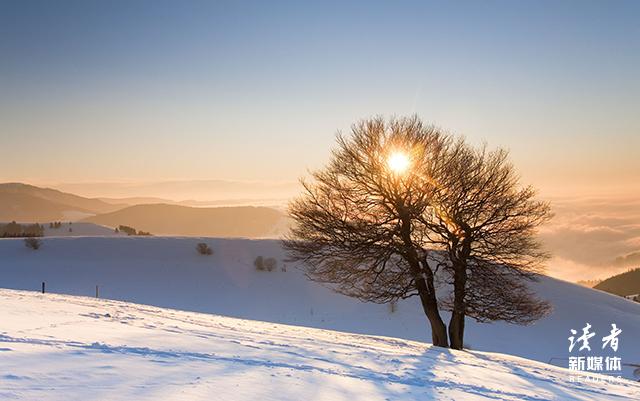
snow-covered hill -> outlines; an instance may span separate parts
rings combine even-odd
[[[39,400],[47,401],[60,400],[327,400],[607,400],[639,399],[640,385],[626,380],[619,382],[570,382],[568,370],[516,357],[493,353],[449,351],[422,343],[391,338],[367,336],[222,317],[105,300],[0,289],[0,399]]]
[[[50,227],[49,224],[43,224],[44,228],[44,237],[68,237],[91,236],[126,236],[126,233],[117,233],[112,228],[92,223],[78,222],[71,223],[69,222],[62,222],[61,226],[57,228]]]
[[[285,256],[277,240],[260,240],[157,237],[87,238],[45,238],[43,247],[37,251],[27,249],[21,240],[0,240],[0,287],[38,290],[43,280],[50,292],[92,296],[99,284],[101,297],[194,311],[266,321],[364,334],[380,335],[429,342],[430,336],[426,320],[416,299],[400,302],[393,313],[387,305],[366,304],[334,293],[330,290],[308,280],[293,266],[284,262]],[[501,323],[481,324],[468,320],[466,342],[469,349],[506,353],[564,367],[568,367],[568,357],[578,355],[568,353],[568,339],[571,328],[579,331],[589,322],[598,336],[592,339],[593,354],[607,356],[606,350],[600,350],[600,338],[608,334],[613,323],[623,330],[617,354],[625,365],[623,375],[633,379],[633,364],[640,364],[640,305],[609,294],[549,278],[545,278],[533,287],[540,295],[554,303],[554,314],[530,326],[518,326]],[[257,271],[253,264],[256,256],[273,257],[279,260],[278,268],[273,272]],[[194,247],[198,242],[208,242],[215,253],[211,256],[198,255]]]

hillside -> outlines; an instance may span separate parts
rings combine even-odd
[[[99,199],[86,198],[57,190],[18,183],[0,183],[0,222],[16,221],[26,223],[37,222],[45,224],[52,221],[81,221],[109,227],[105,230],[89,230],[87,235],[108,235],[107,231],[120,225],[125,225],[154,234],[161,235],[236,237],[277,237],[286,230],[287,218],[282,212],[272,208],[245,206],[223,207],[194,207],[165,203],[129,205],[128,202],[149,202],[154,198],[136,198],[106,201]],[[46,235],[64,235],[59,230]]]
[[[98,284],[102,297],[193,311],[212,313],[249,319],[366,334],[380,335],[427,342],[430,338],[427,323],[416,298],[400,302],[393,313],[387,305],[368,304],[336,294],[329,289],[310,281],[294,266],[284,263],[285,256],[277,240],[264,240],[152,237],[86,238],[45,238],[39,251],[28,250],[21,240],[0,240],[0,287],[37,290],[44,280],[49,292],[92,296]],[[580,330],[588,321],[599,335],[609,332],[612,322],[622,329],[619,352],[623,359],[625,377],[633,378],[633,364],[640,364],[640,304],[615,296],[555,279],[546,277],[531,287],[555,307],[552,315],[530,326],[519,326],[502,323],[482,324],[467,320],[466,346],[473,350],[500,352],[567,367],[569,329]],[[278,268],[273,272],[256,271],[253,262],[257,256],[272,257],[278,259]],[[208,242],[215,254],[201,257],[194,248],[198,242]]]
[[[0,188],[0,221],[37,222],[45,222],[61,220],[76,220],[90,215],[117,210],[120,206],[107,203],[97,199],[86,198],[52,189],[38,187],[20,183],[1,183]]]
[[[111,227],[125,225],[157,235],[204,236],[229,237],[276,237],[284,231],[286,218],[284,214],[274,209],[263,207],[230,207],[196,208],[184,206],[164,204],[151,204],[131,206],[114,212],[88,217],[84,221]]]
[[[126,236],[125,233],[116,232],[111,228],[90,223],[78,222],[73,223],[63,222],[59,228],[53,228],[46,224],[44,226],[44,237],[70,237],[93,236]]]
[[[231,400],[448,400],[628,400],[640,398],[640,385],[629,381],[613,383],[570,382],[568,370],[515,357],[494,353],[453,351],[432,347],[427,344],[391,338],[367,336],[200,314],[113,301],[8,290],[0,290],[0,315],[4,317],[0,339],[0,399],[55,401],[59,400]]]
[[[614,294],[622,296],[640,294],[640,268],[637,268],[611,277],[597,284],[594,288]]]

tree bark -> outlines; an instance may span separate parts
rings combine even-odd
[[[441,317],[439,312],[433,284],[433,277],[425,279],[420,274],[416,279],[416,285],[420,298],[423,309],[430,323],[432,334],[432,344],[436,346],[444,347],[448,348],[449,346],[446,327],[444,322]]]
[[[422,267],[416,250],[411,238],[411,220],[407,214],[402,211],[400,212],[401,228],[401,236],[404,246],[404,256],[409,265],[414,278],[423,309],[430,323],[432,334],[432,345],[449,348],[446,326],[439,313],[437,299],[435,292],[433,272],[426,266]]]
[[[466,310],[465,299],[467,277],[466,264],[458,262],[454,264],[454,297],[453,308],[449,325],[449,337],[451,348],[455,349],[462,350],[464,346],[464,333]]]

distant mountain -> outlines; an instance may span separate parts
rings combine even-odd
[[[285,199],[263,199],[247,198],[229,199],[207,200],[194,200],[190,199],[177,201],[163,198],[151,197],[135,197],[113,198],[102,197],[97,198],[105,202],[116,205],[122,205],[122,207],[144,204],[165,204],[186,206],[193,207],[210,207],[233,206],[262,206],[278,208],[283,208],[287,202]]]
[[[178,204],[175,201],[162,198],[152,197],[134,197],[114,198],[103,197],[99,198],[96,198],[107,203],[115,205],[122,205],[123,207],[144,204],[157,204],[161,203],[168,204]]]
[[[632,295],[640,293],[640,267],[608,278],[597,285],[594,288],[614,294],[622,296]]]
[[[55,188],[68,192],[80,194],[89,197],[119,198],[148,197],[176,200],[195,199],[195,200],[220,201],[250,200],[254,206],[257,202],[264,205],[263,200],[269,200],[272,205],[276,200],[281,204],[300,192],[300,184],[296,181],[273,182],[269,181],[241,181],[219,180],[188,180],[186,181],[172,181],[129,183],[102,182],[88,183],[75,183],[57,184]],[[177,202],[161,202],[173,204]],[[186,204],[186,206],[196,206]]]
[[[18,183],[0,183],[0,222],[15,221],[19,222],[84,221],[110,227],[125,225],[156,234],[196,236],[245,237],[276,237],[285,230],[287,223],[285,215],[280,211],[266,207],[214,207],[202,208],[171,204],[161,199],[149,197],[142,198],[110,199],[87,198],[53,189]]]
[[[57,220],[76,220],[90,215],[109,212],[119,209],[123,206],[110,204],[97,199],[86,198],[57,190],[48,188],[43,188],[21,183],[0,183],[0,221],[39,222],[47,222]]]
[[[286,216],[280,211],[265,207],[230,207],[196,208],[184,206],[165,204],[148,204],[128,207],[114,212],[88,217],[84,221],[111,227],[125,225],[157,235],[205,236],[218,237],[247,237],[251,238],[266,237],[275,237],[282,233],[286,227]]]

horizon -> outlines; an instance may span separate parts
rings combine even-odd
[[[602,194],[590,196],[576,195],[541,198],[550,202],[555,217],[538,231],[546,249],[552,253],[552,259],[545,263],[547,275],[573,282],[604,279],[637,266],[637,257],[628,257],[637,253],[640,246],[640,199],[632,196]],[[110,202],[119,201],[130,205],[161,202],[174,202],[182,206],[201,208],[241,206],[264,206],[284,211],[290,198],[298,194],[297,183],[276,183],[275,187],[261,186],[262,192],[255,190],[254,182],[244,181],[207,180],[203,181],[177,181],[177,189],[160,181],[157,187],[149,183],[140,187],[130,182],[122,186],[115,184],[110,193],[99,195],[104,183],[64,184],[50,187],[64,192]],[[216,185],[221,183],[236,187],[235,196],[216,197]],[[175,198],[171,194],[184,193],[186,182],[191,188],[191,194],[199,193],[203,197]],[[123,195],[122,189],[138,191],[128,196]],[[211,188],[202,188],[202,182],[213,184]],[[156,192],[138,192],[146,190],[156,190]],[[247,192],[255,195],[246,197]],[[76,191],[84,187],[86,191]]]
[[[348,133],[352,124],[374,115],[393,116],[417,115],[427,123],[466,138],[470,143],[506,148],[523,184],[535,186],[539,199],[550,201],[556,217],[539,232],[553,258],[547,265],[549,275],[573,280],[599,278],[621,269],[613,261],[640,250],[640,157],[640,122],[634,109],[640,99],[640,28],[633,17],[640,3],[622,0],[614,7],[594,1],[575,6],[569,2],[451,3],[420,2],[305,5],[279,2],[266,6],[258,2],[244,4],[188,2],[177,4],[140,2],[68,2],[65,7],[38,1],[31,3],[4,3],[1,9],[0,66],[0,120],[3,148],[10,149],[0,160],[0,182],[20,182],[94,198],[153,198],[195,206],[254,205],[282,208],[301,191],[298,180],[327,163],[337,132]]]

